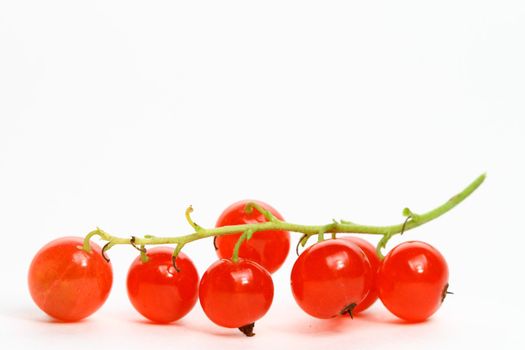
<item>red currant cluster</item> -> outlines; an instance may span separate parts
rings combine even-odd
[[[253,323],[264,316],[271,306],[274,290],[271,274],[283,264],[290,249],[290,233],[282,230],[256,232],[241,243],[241,233],[215,236],[214,244],[219,259],[208,268],[199,281],[197,269],[187,255],[179,253],[173,261],[173,248],[165,246],[144,250],[130,266],[127,278],[128,296],[133,306],[146,318],[157,323],[169,323],[182,318],[193,308],[198,298],[207,317],[219,326],[239,329],[248,336],[253,335]],[[310,316],[324,319],[347,315],[351,317],[368,308],[379,298],[393,314],[408,321],[415,322],[427,319],[439,308],[447,292],[448,282],[448,268],[443,256],[434,248],[426,243],[414,241],[403,243],[394,248],[381,260],[373,246],[365,240],[357,237],[334,238],[325,240],[320,235],[320,240],[303,251],[295,262],[291,274],[291,289],[297,303]],[[50,316],[63,321],[77,321],[95,312],[107,299],[112,283],[112,268],[101,249],[93,242],[89,252],[85,249],[84,238],[66,237],[51,242],[42,248],[34,258],[29,271],[29,289],[36,304]],[[283,222],[282,216],[273,208],[262,202],[256,202],[261,210],[246,210],[247,201],[240,201],[228,207],[218,219],[216,226],[220,227],[268,222],[264,210]],[[238,259],[231,257],[238,243]]]

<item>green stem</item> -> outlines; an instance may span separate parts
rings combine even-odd
[[[186,235],[174,237],[161,237],[147,236],[143,238],[135,237],[134,243],[140,246],[166,244],[175,244],[181,248],[188,243],[210,237],[242,233],[236,248],[237,254],[233,256],[238,258],[238,250],[242,241],[249,238],[253,233],[261,231],[280,230],[302,233],[304,235],[302,241],[304,245],[310,236],[318,235],[321,240],[325,233],[352,233],[381,235],[383,236],[377,246],[378,255],[382,256],[381,249],[385,247],[390,238],[395,235],[413,229],[439,217],[454,208],[477,189],[485,181],[486,175],[482,174],[477,178],[462,191],[451,198],[443,204],[423,214],[415,214],[406,207],[403,211],[403,215],[411,217],[408,221],[393,225],[385,226],[378,226],[364,225],[342,220],[338,222],[334,220],[332,223],[323,225],[308,225],[296,224],[278,220],[270,213],[256,204],[250,203],[249,206],[261,212],[270,221],[261,223],[236,225],[207,229],[197,225],[188,215],[193,211],[189,208],[186,213],[186,217],[195,232]],[[85,237],[83,248],[87,251],[91,250],[89,240],[95,235],[106,241],[111,242],[111,246],[122,244],[130,244],[130,239],[113,236],[98,228]]]
[[[251,238],[253,234],[253,230],[248,229],[240,236],[235,245],[233,250],[232,259],[233,262],[236,263],[238,262],[240,246],[241,246],[242,242]]]

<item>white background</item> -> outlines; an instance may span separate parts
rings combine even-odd
[[[176,2],[172,1],[1,1],[0,6],[0,209],[1,255],[0,342],[3,348],[104,349],[178,348],[257,349],[281,348],[432,349],[478,347],[523,348],[523,226],[525,120],[525,4],[521,1],[209,1]],[[177,235],[191,232],[182,215],[186,206],[193,203],[195,221],[209,227],[230,202],[251,197],[272,203],[290,222],[320,224],[338,218],[373,224],[399,223],[404,205],[421,212],[440,204],[486,170],[488,180],[472,197],[444,217],[406,234],[402,239],[421,239],[435,245],[449,261],[451,290],[455,292],[429,322],[415,325],[401,324],[379,304],[357,320],[322,321],[308,317],[293,303],[288,280],[294,254],[274,276],[276,291],[273,308],[256,326],[257,337],[248,339],[233,330],[219,328],[207,320],[199,305],[182,321],[165,327],[148,324],[130,307],[125,290],[126,270],[136,253],[131,247],[117,246],[110,253],[114,269],[114,288],[104,307],[84,322],[60,325],[49,320],[31,301],[26,286],[27,269],[35,252],[48,241],[64,235],[84,235],[96,226],[118,235]],[[210,240],[195,243],[185,248],[202,273],[215,258]],[[389,248],[402,240],[394,239]]]

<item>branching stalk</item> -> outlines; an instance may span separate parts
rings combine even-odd
[[[241,234],[232,258],[237,259],[240,246],[243,241],[250,238],[254,233],[262,231],[279,230],[302,233],[303,235],[300,244],[304,246],[311,236],[316,235],[322,240],[325,233],[333,234],[338,233],[351,233],[381,235],[382,237],[377,246],[378,255],[382,257],[382,250],[393,236],[420,226],[439,217],[452,209],[474,192],[485,180],[486,175],[482,174],[477,178],[462,191],[451,198],[443,204],[425,213],[417,214],[406,207],[403,211],[403,215],[410,218],[398,224],[387,226],[379,226],[363,225],[344,220],[336,221],[323,225],[305,225],[291,223],[279,220],[272,214],[256,203],[252,202],[246,205],[246,211],[257,210],[269,221],[260,223],[225,226],[207,229],[198,225],[191,219],[190,214],[193,210],[190,206],[186,212],[186,219],[195,232],[182,236],[166,237],[157,237],[148,235],[143,238],[135,237],[132,243],[143,248],[148,245],[175,244],[174,261],[181,248],[191,242],[210,237],[234,234]],[[97,235],[103,240],[109,242],[108,249],[116,245],[130,244],[130,238],[114,236],[98,228],[86,235],[83,246],[84,250],[91,252],[90,239]]]

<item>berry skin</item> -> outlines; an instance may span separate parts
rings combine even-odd
[[[239,328],[250,325],[264,316],[272,304],[274,289],[272,278],[268,271],[253,261],[242,259],[235,263],[227,259],[221,259],[212,264],[202,276],[199,289],[199,298],[202,308],[209,319],[220,326],[231,328]]]
[[[448,269],[446,261],[439,251],[427,243],[416,241],[411,241],[400,244],[392,249],[385,257],[380,267],[378,275],[378,283],[379,297],[388,310],[400,318],[410,322],[420,322],[425,320],[435,313],[441,305],[448,288]]]
[[[112,284],[112,265],[103,258],[100,247],[94,243],[90,243],[92,249],[90,253],[83,250],[83,238],[77,237],[63,237],[50,242],[38,251],[33,259],[29,269],[28,280],[30,294],[37,306],[50,316],[58,320],[68,322],[78,321],[90,315],[102,306],[109,294]]]
[[[342,237],[342,239],[348,240],[357,245],[364,252],[368,259],[370,263],[372,272],[372,286],[367,296],[353,309],[353,313],[357,314],[367,309],[372,305],[373,305],[378,298],[377,283],[377,272],[381,263],[381,261],[378,256],[375,248],[371,243],[364,239],[358,237],[352,236]]]
[[[155,247],[148,250],[146,254],[148,258],[148,262],[142,262],[138,256],[130,266],[127,278],[127,284],[128,296],[135,309],[145,317],[156,323],[170,323],[183,317],[193,308],[197,300],[199,279],[198,273],[193,263],[184,253],[180,252],[177,257],[176,264],[180,271],[178,273],[172,263],[173,248],[167,247]]]
[[[249,240],[243,242],[239,250],[239,257],[254,261],[262,266],[271,273],[275,272],[284,262],[290,249],[290,234],[286,231],[263,231],[259,232],[255,232]],[[269,211],[279,220],[283,220],[283,217],[273,208],[269,205],[260,201],[244,200],[235,203],[226,208],[217,220],[216,227],[232,225],[251,224],[263,222],[267,222],[266,218],[254,208],[250,214],[245,212],[245,207],[248,202],[254,202],[260,205],[265,209]],[[218,236],[215,241],[217,256],[222,259],[228,259],[232,257],[234,246],[242,233],[229,235]]]
[[[363,301],[369,292],[372,285],[372,273],[370,263],[364,252],[356,245],[348,240],[340,239],[330,239],[315,244],[307,248],[298,258],[293,267],[291,275],[291,286],[295,300],[304,311],[312,316],[323,319],[331,318],[347,313],[352,316],[353,309]]]

